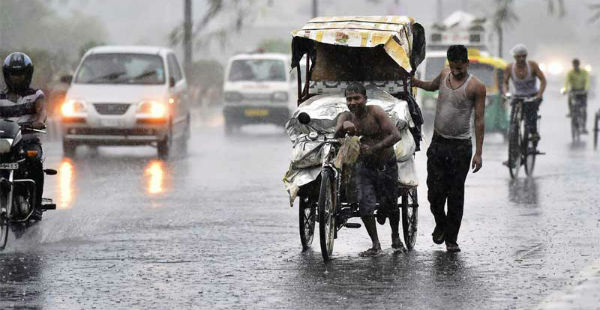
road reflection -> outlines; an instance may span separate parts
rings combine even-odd
[[[512,180],[508,181],[509,189],[509,200],[514,203],[519,204],[525,204],[538,205],[538,186],[535,178],[528,177],[526,178],[519,178]]]
[[[163,193],[165,190],[165,165],[163,161],[154,160],[149,162],[145,169],[146,186],[146,190],[148,194],[153,195]]]
[[[57,202],[57,209],[68,209],[72,207],[74,189],[73,187],[75,174],[73,162],[69,159],[63,159],[60,164],[58,172],[59,182],[59,198]]]

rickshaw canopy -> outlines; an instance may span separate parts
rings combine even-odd
[[[312,80],[392,80],[407,76],[414,71],[425,55],[425,40],[423,27],[412,18],[405,16],[345,16],[343,17],[320,17],[312,19],[301,29],[292,32],[292,67],[298,66],[302,57],[308,53],[315,66],[316,74],[312,74]],[[354,73],[368,71],[379,71],[368,76],[349,78],[353,74],[343,73],[335,75],[327,71],[331,69],[340,69],[344,65],[348,67],[354,67]]]

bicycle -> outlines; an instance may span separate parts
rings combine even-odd
[[[585,120],[587,116],[586,107],[585,96],[587,93],[586,91],[578,90],[571,90],[569,93],[569,103],[571,119],[571,128],[572,138],[573,142],[579,142],[581,134],[585,131]]]
[[[600,130],[599,126],[600,118],[600,111],[599,111],[595,113],[594,131],[594,149],[597,149],[598,139],[598,133]]]
[[[536,149],[539,141],[539,137],[533,137],[526,120],[523,106],[527,104],[539,104],[540,99],[533,97],[521,98],[523,97],[515,97],[511,102],[511,112],[509,130],[508,160],[505,164],[508,166],[510,175],[512,179],[518,178],[520,167],[523,165],[528,176],[532,176],[535,165],[537,155],[543,154]],[[509,94],[505,95],[505,100],[511,100],[512,96]],[[539,127],[540,114],[538,114],[536,118]]]
[[[324,153],[319,179],[303,186],[298,193],[300,199],[299,216],[299,229],[301,241],[304,251],[312,244],[316,222],[319,222],[319,231],[321,252],[324,260],[328,261],[332,258],[334,241],[337,237],[337,233],[342,227],[351,228],[361,228],[361,223],[348,223],[349,218],[360,217],[358,204],[347,202],[343,190],[343,171],[334,165],[334,160],[341,142],[331,136],[313,131],[309,134],[298,138],[321,142]],[[396,205],[401,209],[402,224],[404,241],[408,250],[412,250],[416,242],[418,218],[418,200],[416,187],[407,186],[398,184],[401,202]],[[310,123],[310,116],[305,113],[299,113],[298,120],[305,125]]]

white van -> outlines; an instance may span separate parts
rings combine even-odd
[[[224,106],[223,111],[225,122],[224,126],[226,135],[242,126],[248,124],[269,123],[284,126],[297,104],[297,88],[294,77],[290,74],[290,56],[285,54],[269,53],[257,53],[255,54],[242,54],[234,56],[229,60],[226,70],[224,85]]]
[[[66,156],[73,156],[78,145],[156,145],[159,157],[166,159],[169,155],[173,141],[179,141],[186,149],[190,128],[190,117],[186,77],[173,51],[167,48],[139,46],[104,46],[91,49],[83,57],[75,73],[61,109],[63,151]]]

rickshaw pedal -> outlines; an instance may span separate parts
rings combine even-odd
[[[355,229],[361,228],[362,225],[359,223],[346,223],[343,225],[347,228],[357,228]]]

